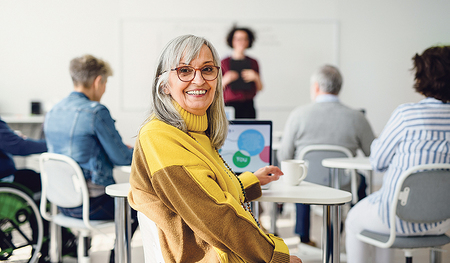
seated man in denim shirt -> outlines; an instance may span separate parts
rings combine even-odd
[[[107,78],[112,75],[112,70],[107,62],[89,55],[85,55],[73,59],[70,63],[70,72],[74,86],[74,91],[68,96],[54,106],[47,114],[44,124],[44,128],[49,152],[62,154],[73,158],[80,166],[87,181],[90,197],[90,220],[106,220],[114,218],[114,199],[105,193],[105,187],[115,183],[113,176],[113,166],[118,165],[131,165],[133,149],[123,143],[121,137],[115,127],[115,122],[112,118],[108,109],[99,102],[106,89]],[[82,213],[81,206],[80,208],[61,209],[64,214],[81,219]],[[133,225],[133,233],[137,226],[137,219]]]

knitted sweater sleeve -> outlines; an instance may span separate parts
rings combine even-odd
[[[216,176],[207,161],[203,160],[180,144],[171,136],[159,136],[151,134],[159,140],[138,140],[135,149],[132,174],[130,180],[132,189],[129,196],[129,201],[133,208],[144,213],[158,225],[160,232],[164,237],[162,246],[166,257],[176,257],[176,261],[191,257],[191,253],[208,255],[208,246],[212,246],[214,254],[223,262],[230,255],[236,255],[249,262],[289,262],[289,250],[282,240],[271,235],[267,235],[259,228],[251,215],[243,209],[238,199],[230,192],[225,190],[218,184]]]

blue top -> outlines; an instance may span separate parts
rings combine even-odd
[[[18,135],[13,131],[9,127],[4,121],[0,119],[0,179],[15,173],[16,169],[12,156],[13,155],[19,155],[23,156],[31,154],[46,152],[47,150],[46,144],[44,140],[39,140],[25,139]]]
[[[372,142],[370,160],[374,171],[385,172],[382,186],[380,190],[367,197],[371,203],[380,202],[379,214],[384,223],[389,223],[389,208],[398,179],[402,173],[413,166],[424,164],[439,163],[450,163],[450,104],[431,98],[427,98],[417,103],[413,103],[400,105],[393,113],[379,137]],[[408,234],[420,232],[434,227],[439,224],[427,224],[407,223],[397,218],[397,232]]]
[[[112,172],[114,165],[131,165],[133,149],[128,148],[122,141],[122,139],[115,127],[115,122],[112,118],[108,109],[103,105],[98,102],[90,100],[85,94],[78,92],[73,92],[68,96],[57,104],[47,113],[44,124],[44,130],[47,142],[49,152],[62,154],[70,157],[77,161],[82,169],[86,179],[95,184],[105,186],[115,183]]]

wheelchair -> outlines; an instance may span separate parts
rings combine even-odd
[[[40,252],[42,246],[44,233],[44,224],[35,200],[33,198],[33,192],[24,186],[14,183],[0,182],[0,262],[4,261],[13,262],[28,262],[33,263],[38,262],[41,255]]]

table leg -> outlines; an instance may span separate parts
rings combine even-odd
[[[330,168],[330,186],[337,189],[340,189],[339,174],[339,169],[337,168]]]
[[[259,223],[260,219],[260,214],[259,203],[258,201],[254,201],[250,203],[251,207],[251,209],[255,218]]]
[[[274,202],[273,204],[272,202],[271,221],[271,225],[269,231],[271,233],[275,235],[277,235],[276,231],[277,231],[276,227],[276,223],[278,211],[278,203]],[[254,211],[255,215],[255,217],[261,225],[261,223],[259,211],[259,203],[256,201],[251,203],[255,206],[251,209]]]
[[[254,201],[250,203],[252,212],[255,219],[260,225],[261,223],[260,216],[260,212],[259,205],[260,205],[258,201]]]
[[[341,218],[339,205],[324,205],[323,222],[322,250],[322,259],[323,263],[340,263],[340,224]]]
[[[131,241],[131,209],[127,201],[127,197],[115,197],[115,220],[116,230],[115,253],[115,262],[122,263],[131,263]]]
[[[278,213],[278,203],[274,202],[273,204],[272,202],[272,211],[271,222],[270,233],[271,233],[276,236],[278,235],[277,232],[276,224]]]

